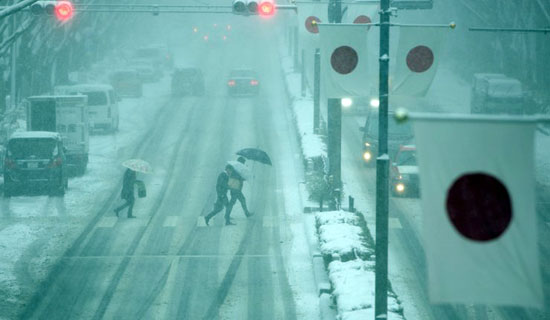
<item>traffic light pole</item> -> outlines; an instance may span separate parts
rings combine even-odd
[[[303,48],[301,51],[301,96],[304,97],[305,97],[306,93],[306,84],[305,65],[305,52]]]
[[[10,80],[11,84],[10,89],[10,97],[9,106],[5,106],[11,110],[15,110],[17,104],[16,93],[16,73],[17,69],[16,60],[17,55],[16,51],[17,47],[17,38],[12,41],[11,48],[11,65]],[[11,26],[12,34],[15,34],[17,30],[16,29],[17,24],[16,21],[16,14],[13,14],[11,18]]]
[[[313,102],[314,106],[313,117],[313,129],[315,134],[319,134],[320,111],[320,50],[321,49],[317,48],[314,55],[314,91]]]
[[[387,319],[387,298],[388,276],[388,241],[389,199],[389,186],[388,177],[389,173],[388,136],[388,113],[389,101],[388,97],[389,57],[390,15],[390,0],[381,0],[380,21],[380,41],[379,64],[379,130],[378,157],[376,163],[376,213],[375,274],[375,319]]]
[[[342,187],[341,172],[341,130],[342,114],[341,99],[328,98],[327,109],[328,153],[330,189],[338,196],[342,193],[334,191],[340,191]],[[341,23],[342,15],[341,4],[341,0],[330,0],[328,6],[328,12],[329,22],[334,23]],[[336,208],[331,204],[333,210]]]

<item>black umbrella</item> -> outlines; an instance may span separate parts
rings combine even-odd
[[[271,159],[265,151],[255,148],[246,148],[237,152],[236,154],[244,157],[250,160],[257,161],[264,164],[271,165],[272,165]]]

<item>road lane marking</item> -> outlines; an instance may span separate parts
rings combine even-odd
[[[263,227],[266,228],[272,228],[277,226],[278,224],[277,217],[273,216],[263,216]]]
[[[180,259],[181,258],[177,257],[171,263],[167,279],[161,294],[158,302],[160,311],[159,309],[156,313],[158,315],[158,319],[169,319],[169,313],[171,304],[170,303],[170,299],[175,287],[176,283],[176,276],[178,272]]]
[[[197,222],[196,226],[199,227],[209,227],[206,225],[205,218],[204,216],[200,216],[198,217],[197,218]],[[211,220],[211,224],[213,221],[214,220]]]
[[[389,218],[389,227],[395,229],[402,229],[402,226],[398,218]]]
[[[178,225],[180,218],[180,216],[169,216],[164,220],[163,227],[175,227]]]
[[[115,216],[116,217],[102,217],[99,222],[98,221],[97,227],[102,228],[113,228],[117,222],[119,218]]]

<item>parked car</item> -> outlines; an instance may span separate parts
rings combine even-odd
[[[416,145],[406,145],[404,146],[400,146],[390,166],[390,185],[393,196],[419,196],[419,177],[417,160],[416,155]]]
[[[143,92],[142,87],[142,81],[137,71],[128,69],[129,70],[121,70],[113,72],[110,76],[110,82],[117,94],[121,97],[130,97],[137,98],[141,97]]]
[[[103,84],[81,84],[79,85],[56,87],[56,94],[68,94],[72,95],[81,94],[88,96],[88,106],[90,126],[92,130],[102,130],[108,132],[113,132],[118,130],[119,120],[118,102],[119,98],[111,85]]]
[[[378,127],[378,109],[373,109],[368,113],[366,122],[364,127],[360,127],[363,132],[362,143],[362,155],[364,162],[367,166],[374,166],[378,155],[378,142],[379,138]],[[409,121],[401,123],[396,122],[392,112],[390,112],[388,118],[388,155],[392,158],[399,149],[400,145],[410,144],[413,138],[412,128]]]
[[[471,91],[470,103],[471,113],[504,114],[520,114],[524,113],[524,106],[525,102],[523,89],[520,81],[516,79],[508,77],[502,74],[477,73],[479,74],[474,74]]]
[[[230,72],[227,83],[229,95],[234,96],[244,96],[257,95],[259,92],[260,84],[257,73],[250,69],[235,69]]]
[[[204,78],[201,69],[197,68],[178,68],[174,70],[172,75],[171,86],[171,90],[172,96],[199,95],[197,96],[203,95],[205,91],[205,87]]]
[[[18,191],[22,191],[26,189],[36,188],[50,195],[64,195],[68,185],[68,180],[65,165],[65,150],[60,134],[55,132],[33,131],[27,132],[16,132],[8,139],[6,154],[4,158],[4,197],[10,197]]]

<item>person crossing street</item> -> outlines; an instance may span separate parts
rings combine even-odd
[[[228,184],[231,197],[227,209],[229,212],[228,216],[230,216],[233,207],[237,200],[239,201],[244,212],[247,218],[252,216],[254,214],[248,210],[246,202],[246,198],[242,192],[243,185],[245,180],[234,170],[232,175],[229,178]],[[247,159],[241,156],[236,160],[244,165]]]
[[[229,178],[235,172],[234,168],[230,165],[226,165],[225,170],[219,174],[217,179],[216,186],[216,192],[217,196],[216,201],[213,209],[209,214],[205,216],[205,221],[206,225],[209,225],[209,221],[217,214],[225,208],[226,208],[225,219],[225,225],[235,225],[231,221],[229,215],[231,211],[227,211],[229,203],[227,193],[229,188],[228,184]]]

